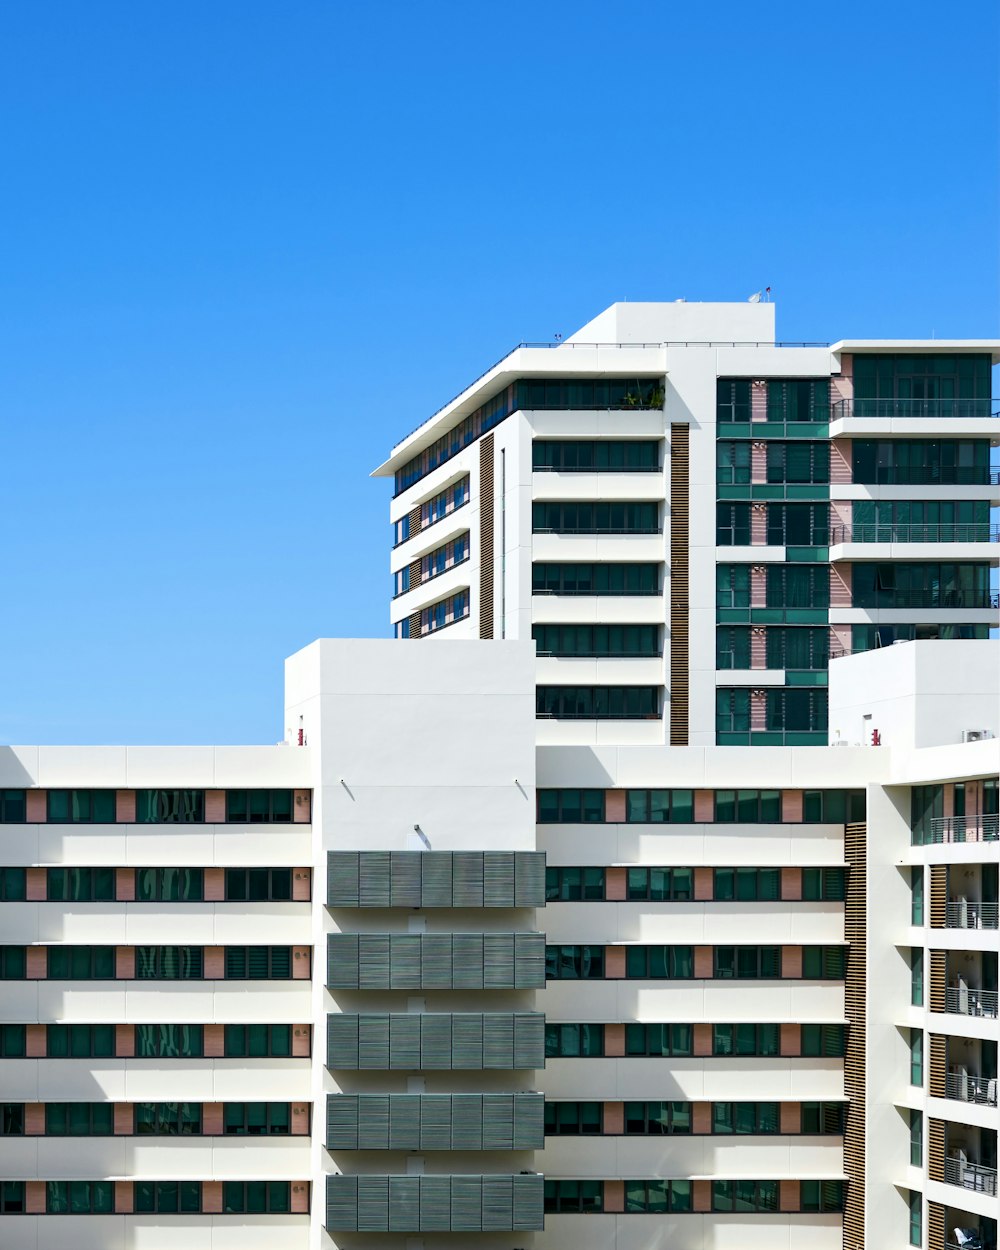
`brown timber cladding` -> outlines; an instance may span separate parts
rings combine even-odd
[[[929,1094],[933,1097],[945,1097],[946,1087],[946,1065],[947,1039],[945,1035],[930,1034]]]
[[[844,1133],[844,1166],[848,1181],[844,1208],[842,1237],[844,1250],[863,1250],[865,1243],[865,1109],[866,1011],[865,995],[866,975],[866,823],[852,823],[845,827],[845,859],[848,865],[848,885],[845,902],[845,940],[849,943],[845,981],[845,1009],[848,1026],[844,1066],[845,1094],[849,1100]]]
[[[945,1130],[944,1121],[933,1118],[928,1118],[928,1176],[930,1180],[944,1183]]]
[[[931,865],[930,872],[930,926],[934,928],[944,928],[946,924],[946,910],[948,883],[948,865]]]
[[[480,441],[479,488],[480,526],[480,614],[479,635],[480,639],[492,639],[494,635],[494,436],[491,432]]]
[[[689,430],[688,425],[671,425],[670,496],[670,680],[669,702],[671,745],[687,745],[689,726]]]
[[[945,1250],[945,1210],[943,1205],[935,1202],[928,1202],[928,1250]]]
[[[946,970],[946,952],[942,950],[930,950],[930,1011],[944,1013],[946,1000],[945,988]]]

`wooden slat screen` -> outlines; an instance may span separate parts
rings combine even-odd
[[[948,887],[948,866],[943,864],[935,864],[930,867],[930,927],[935,928],[944,928],[946,924],[946,910]]]
[[[945,1250],[945,1209],[942,1204],[930,1201],[927,1205],[927,1244],[928,1250]]]
[[[845,827],[845,859],[849,867],[845,907],[845,939],[849,944],[845,982],[845,1009],[848,1026],[844,1065],[844,1085],[848,1103],[844,1136],[844,1166],[848,1180],[845,1197],[842,1239],[844,1250],[858,1250],[865,1245],[865,1139],[866,1091],[865,1076],[866,1052],[866,823],[853,823]]]
[[[944,1121],[934,1118],[928,1118],[927,1124],[928,1150],[928,1176],[931,1181],[944,1182],[945,1128]]]
[[[689,732],[689,427],[683,424],[671,425],[670,460],[670,563],[669,578],[670,608],[670,688],[669,693],[670,745],[687,745]]]
[[[930,999],[929,1006],[931,1012],[944,1012],[946,1000],[946,952],[942,950],[930,950]]]
[[[494,437],[491,432],[480,440],[479,493],[480,595],[480,614],[479,635],[480,639],[492,639],[494,634]]]
[[[929,1094],[934,1097],[945,1097],[946,1085],[946,1072],[947,1040],[945,1036],[931,1033],[930,1041]]]

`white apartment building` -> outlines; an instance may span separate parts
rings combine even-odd
[[[828,658],[912,638],[985,638],[999,623],[996,584],[1000,468],[992,462],[1000,401],[991,399],[991,367],[1000,357],[998,340],[842,341],[829,345],[777,344],[772,303],[616,303],[559,344],[519,345],[403,440],[375,473],[394,477],[391,617],[396,635],[536,639],[540,741],[686,745],[802,745],[828,742]]]

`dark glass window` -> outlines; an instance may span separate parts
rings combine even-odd
[[[944,794],[943,785],[931,785],[915,786],[911,788],[911,824],[912,842],[917,845],[933,842],[936,827],[935,822],[943,819]]]
[[[49,901],[111,901],[115,899],[115,869],[111,867],[61,867],[47,869],[47,897]]]
[[[691,823],[693,819],[693,790],[676,790],[656,789],[654,790],[627,790],[626,795],[626,818],[628,822],[651,823]]]
[[[625,1196],[624,1205],[626,1213],[661,1214],[668,1212],[690,1212],[692,1208],[692,1181],[686,1180],[649,1179],[651,1180],[628,1180],[624,1182]]]
[[[141,979],[201,979],[203,975],[203,948],[199,946],[138,946],[136,950],[136,978]]]
[[[73,1102],[53,1102],[45,1104],[45,1133],[51,1136],[111,1136],[114,1131],[114,1104],[109,1102],[103,1103]]]
[[[716,504],[716,546],[749,546],[751,542],[751,509],[749,503],[721,501]]]
[[[605,896],[605,869],[601,867],[546,867],[546,901],[578,901],[585,900],[594,901],[603,900]]]
[[[865,417],[966,417],[991,415],[990,394],[991,357],[987,354],[856,354],[853,367],[854,389],[853,414]]]
[[[604,1054],[604,1024],[568,1023],[545,1023],[545,1052],[547,1057],[598,1057]]]
[[[0,789],[0,823],[26,823],[26,791],[22,789]]]
[[[557,378],[551,379],[531,378],[518,381],[515,385],[517,408],[529,410],[583,410],[663,408],[664,391],[661,378],[619,378],[607,377],[596,379],[585,378],[577,379]]]
[[[865,821],[865,790],[805,790],[803,802],[803,821],[809,823],[830,823],[843,824]]]
[[[545,1106],[545,1135],[594,1135],[603,1133],[603,1103],[597,1101],[589,1102],[560,1101],[556,1102],[546,1101]]]
[[[0,1214],[12,1214],[25,1213],[25,1181],[1,1181],[0,1186]]]
[[[767,421],[794,422],[813,422],[828,423],[830,419],[829,379],[772,379],[767,381]]]
[[[841,1057],[845,1054],[846,1038],[846,1029],[844,1025],[836,1024],[801,1024],[801,1055],[809,1057]]]
[[[469,590],[462,590],[420,611],[420,636],[435,632],[467,617],[470,609]]]
[[[136,900],[143,902],[184,901],[202,901],[204,896],[203,887],[203,870],[199,868],[138,868],[136,872]]]
[[[924,1083],[923,1031],[916,1029],[910,1029],[910,1082],[912,1086],[922,1087]]]
[[[202,823],[204,819],[204,790],[138,790],[137,795],[137,822],[142,823]]]
[[[135,1181],[134,1186],[134,1208],[137,1213],[197,1213],[201,1211],[202,1197],[202,1186],[200,1181]]]
[[[230,946],[225,949],[225,975],[227,979],[287,979],[291,977],[292,950],[287,946],[262,946],[234,947]]]
[[[534,471],[589,472],[600,471],[629,472],[650,472],[660,470],[660,443],[656,440],[553,440],[535,439],[532,444],[532,466]]]
[[[693,947],[682,945],[661,946],[657,945],[627,945],[626,950],[626,977],[641,979],[685,979],[693,977]]]
[[[724,979],[773,979],[781,977],[781,964],[782,948],[778,946],[715,946],[714,951],[714,977]]]
[[[202,1131],[202,1109],[200,1103],[136,1103],[134,1109],[134,1130],[137,1135],[155,1135],[178,1136],[200,1135]]]
[[[116,819],[116,793],[112,790],[75,790],[58,789],[47,791],[47,813],[48,821],[54,823],[114,823]]]
[[[846,1105],[841,1102],[802,1102],[801,1107],[801,1133],[813,1135],[843,1135],[846,1116]]]
[[[844,1201],[843,1182],[835,1180],[803,1180],[800,1184],[800,1210],[804,1212],[838,1212],[843,1210]]]
[[[596,625],[584,624],[542,624],[533,626],[532,636],[536,643],[536,654],[559,657],[601,657],[636,656],[655,657],[660,655],[659,626],[647,624]]]
[[[224,1053],[226,1057],[290,1057],[292,1044],[291,1026],[286,1024],[252,1024],[250,1025],[226,1025],[224,1031]]]
[[[780,790],[716,790],[715,795],[715,822],[720,823],[776,823],[782,821],[782,798]]]
[[[0,1103],[0,1136],[24,1135],[24,1103]]]
[[[226,868],[226,901],[290,901],[292,894],[291,869],[270,868]]]
[[[905,485],[988,485],[990,480],[990,440],[915,439],[899,438],[882,440],[852,440],[852,475],[854,483]]]
[[[907,609],[967,608],[984,609],[991,606],[990,564],[966,562],[932,563],[898,561],[887,564],[859,562],[853,566],[852,603],[853,607]]]
[[[719,485],[742,485],[751,483],[752,445],[749,441],[718,440],[717,445],[717,467],[716,480]]]
[[[26,868],[9,866],[0,868],[0,901],[24,901],[26,897]]]
[[[829,542],[829,503],[767,503],[766,508],[767,519],[766,538],[768,545],[789,546],[826,546]]]
[[[691,1024],[641,1023],[627,1023],[626,1028],[625,1050],[628,1057],[692,1056],[693,1052],[693,1032]]]
[[[740,1024],[713,1024],[713,1054],[717,1056],[777,1056],[780,1052],[780,1029],[777,1023],[744,1023]]]
[[[845,974],[847,949],[843,946],[804,946],[803,951],[803,965],[802,974],[804,979],[823,979],[842,980]]]
[[[780,898],[781,871],[776,868],[715,868],[714,873],[714,900],[719,901],[772,901]]]
[[[7,980],[26,979],[26,950],[24,946],[5,945],[0,947],[0,979]]]
[[[717,384],[716,416],[719,423],[750,423],[751,416],[750,380],[719,378]]]
[[[829,467],[830,466],[829,442],[798,440],[791,442],[768,440],[766,448],[766,478],[768,483],[777,484],[828,484],[830,479]]]
[[[625,1133],[629,1135],[679,1135],[690,1134],[692,1130],[692,1119],[691,1104],[686,1102],[649,1101],[625,1102],[624,1114]]]
[[[115,965],[115,948],[110,946],[54,946],[48,946],[48,979],[114,979],[116,974]]]
[[[673,901],[690,901],[693,897],[693,869],[686,867],[663,868],[657,867],[628,867],[627,872],[627,883],[626,894],[628,900]]]
[[[555,594],[573,596],[652,596],[660,594],[660,565],[655,563],[535,563],[532,567],[532,593],[536,595]]]
[[[751,668],[751,628],[743,626],[719,626],[716,631],[716,669],[721,670],[745,670]]]
[[[769,731],[802,732],[826,732],[828,723],[828,694],[826,689],[769,688],[766,693],[766,727]]]
[[[543,718],[566,719],[606,719],[610,720],[659,719],[661,688],[640,686],[537,686],[536,691],[536,715]]]
[[[605,950],[603,945],[546,945],[546,979],[602,979],[604,975]]]
[[[766,571],[766,604],[767,608],[806,609],[828,609],[830,600],[830,573],[828,565],[795,564],[768,564]]]
[[[48,1181],[46,1185],[46,1213],[51,1214],[74,1215],[99,1214],[111,1214],[114,1209],[114,1181]]]
[[[537,794],[537,818],[539,823],[602,823],[605,819],[605,791],[598,789],[538,789]]]
[[[659,534],[660,530],[659,503],[651,501],[535,501],[532,506],[533,533],[609,533],[613,534],[632,533]]]
[[[26,1041],[25,1024],[0,1024],[0,1058],[24,1058],[26,1051]]]
[[[254,1103],[226,1103],[224,1113],[224,1134],[229,1135],[286,1135],[290,1133],[291,1107],[289,1103],[252,1102]]]
[[[747,1180],[712,1180],[712,1212],[778,1212],[778,1180],[759,1181]]]
[[[49,1024],[46,1028],[46,1053],[49,1058],[74,1058],[113,1057],[115,1053],[115,1026],[110,1024]]]
[[[199,1024],[140,1024],[135,1026],[135,1052],[137,1057],[154,1057],[187,1058],[200,1057],[204,1054],[203,1026]]]
[[[716,729],[718,734],[731,733],[750,733],[750,691],[745,688],[719,688],[716,693]]]
[[[287,1213],[290,1209],[290,1183],[283,1181],[225,1181],[223,1185],[223,1213]]]
[[[834,901],[841,901],[845,899],[847,874],[846,869],[842,867],[828,867],[826,868],[807,868],[802,870],[802,896],[804,900],[811,901],[827,900]]]
[[[600,1213],[603,1209],[603,1180],[544,1180],[544,1209],[546,1213]]]
[[[261,789],[257,790],[230,790],[226,792],[226,818],[228,822],[247,823],[290,823],[292,819],[292,791],[288,789]]]
[[[717,607],[723,609],[750,607],[750,579],[751,569],[748,564],[725,564],[721,563],[716,565],[716,586],[717,590],[716,601]]]
[[[712,1134],[768,1135],[780,1133],[780,1121],[779,1104],[775,1102],[714,1102],[712,1106]]]

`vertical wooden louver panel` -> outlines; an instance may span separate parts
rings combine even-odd
[[[931,1012],[944,1012],[946,1005],[946,952],[942,950],[930,950],[930,988],[929,1007]]]
[[[480,614],[479,635],[481,639],[492,639],[494,634],[494,438],[492,433],[483,437],[480,442],[479,486],[480,527]]]
[[[948,887],[948,866],[944,864],[935,864],[930,867],[930,927],[935,928],[944,928],[946,924],[946,910]]]
[[[947,1039],[944,1035],[930,1034],[929,1094],[934,1097],[945,1097],[946,1076]]]
[[[845,980],[845,1009],[848,1026],[844,1065],[844,1086],[848,1102],[844,1134],[844,1167],[848,1179],[844,1206],[842,1239],[844,1250],[857,1250],[865,1245],[865,1194],[866,1084],[865,1079],[866,1051],[866,823],[851,823],[845,827],[845,859],[849,868],[845,907],[845,940],[849,944]]]
[[[680,424],[671,426],[670,481],[670,688],[669,693],[670,745],[688,745],[689,728],[689,426]]]
[[[945,1250],[945,1208],[941,1203],[929,1202],[927,1209],[927,1244],[928,1250]]]
[[[927,1122],[928,1156],[928,1175],[930,1180],[944,1183],[945,1137],[945,1126],[944,1121],[934,1118],[929,1118]]]

